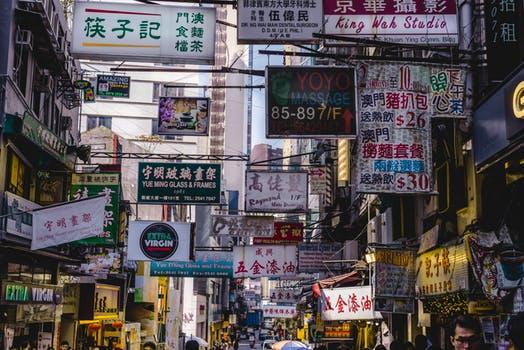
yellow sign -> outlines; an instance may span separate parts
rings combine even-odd
[[[524,81],[521,81],[516,87],[514,90],[512,100],[512,104],[513,112],[516,118],[523,119],[524,119]]]

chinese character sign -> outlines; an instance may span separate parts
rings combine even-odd
[[[277,305],[262,305],[261,308],[263,312],[263,317],[266,318],[293,318],[297,315],[296,305],[289,306]]]
[[[158,134],[163,135],[207,135],[209,122],[209,99],[205,98],[175,97],[160,97],[159,101],[158,124]]]
[[[283,288],[275,288],[271,290],[270,295],[271,302],[278,303],[284,302],[285,303],[296,303],[297,301],[296,291],[295,289]]]
[[[267,66],[266,71],[266,110],[267,136],[277,138],[302,137],[341,136],[352,137],[356,135],[354,70],[349,68],[326,67],[286,66]]]
[[[31,250],[41,249],[66,243],[102,234],[104,231],[104,226],[106,198],[103,195],[98,197],[90,198],[40,209],[33,212],[33,238],[31,244]]]
[[[223,235],[241,237],[259,236],[266,237],[272,237],[274,232],[274,216],[252,216],[230,215],[212,215],[212,235],[219,236]]]
[[[167,163],[139,163],[138,176],[138,203],[145,203],[158,204],[165,203],[192,204],[216,204],[220,203],[221,169],[220,165],[216,164]]]
[[[310,194],[317,194],[321,195],[326,193],[328,188],[327,181],[327,171],[325,167],[315,167],[310,169],[309,168]]]
[[[371,286],[361,286],[357,287],[350,287],[327,289],[322,289],[321,302],[319,306],[321,310],[321,316],[323,321],[365,320],[379,319],[383,316],[378,312],[374,312],[374,302],[372,298],[372,293]]]
[[[77,58],[97,58],[109,60],[119,60],[126,59],[137,61],[172,63],[213,64],[214,58],[216,13],[214,8],[208,7],[193,7],[159,6],[152,7],[144,5],[131,4],[103,3],[75,2],[74,14],[72,52]]]
[[[106,200],[104,219],[104,232],[100,235],[75,242],[76,244],[99,245],[112,245],[116,244],[119,230],[119,218],[120,212],[119,208],[120,202],[120,175],[116,173],[97,173],[93,174],[72,174],[71,199],[77,200],[99,195],[103,195]]]
[[[308,176],[307,172],[278,172],[256,171],[247,171],[246,176],[245,205],[246,211],[251,212],[255,211],[260,212],[303,212],[307,211],[308,205]]]
[[[322,0],[292,1],[287,0],[282,2],[272,1],[240,0],[238,3],[238,42],[246,44],[249,43],[266,43],[270,44],[292,42],[311,42],[317,40],[313,37],[313,33],[321,32],[323,23]]]
[[[302,223],[294,222],[274,222],[274,235],[271,237],[264,237],[259,233],[257,233],[253,240],[253,244],[295,244],[303,240],[303,232],[304,226]]]
[[[467,113],[464,104],[466,87],[464,70],[450,67],[391,63],[360,63],[357,69],[359,100],[359,124],[357,180],[357,191],[364,192],[387,193],[403,192],[408,193],[427,192],[431,191],[432,183],[431,142],[431,117],[464,117]]]
[[[452,45],[458,43],[457,5],[455,0],[324,0],[325,32],[327,34],[374,39],[399,43],[416,44]]]
[[[233,277],[238,278],[253,277],[251,278],[262,277],[292,277],[296,275],[297,266],[296,251],[296,246],[291,246],[266,245],[262,246],[237,246],[233,247]]]
[[[378,247],[375,251],[374,276],[373,274],[374,286],[374,297],[407,298],[413,297],[415,293],[415,251],[403,250],[379,249]]]

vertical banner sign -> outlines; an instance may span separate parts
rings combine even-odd
[[[431,191],[432,183],[431,140],[431,117],[464,117],[465,75],[463,69],[437,66],[379,63],[360,63],[357,69],[359,92],[359,131],[357,159],[357,191],[377,193],[415,193]]]
[[[365,320],[376,319],[382,318],[381,314],[374,311],[374,302],[372,296],[371,286],[360,286],[358,287],[350,287],[327,289],[322,289],[322,293],[320,306],[321,310],[321,316],[323,321]]]
[[[158,122],[158,134],[163,135],[207,135],[209,123],[209,98],[179,97],[160,97],[159,101]]]
[[[452,0],[366,0],[362,1],[332,0],[324,0],[325,30],[326,34],[354,37],[367,38],[398,43],[432,45],[452,45],[458,43],[458,26],[456,1]]]
[[[290,138],[344,136],[353,139],[356,135],[354,70],[347,68],[325,67],[287,66],[267,66],[266,71],[266,108],[267,138]]]
[[[96,90],[96,95],[100,96],[111,97],[129,98],[130,90],[130,85],[131,79],[129,76],[109,75],[97,75]]]
[[[524,3],[521,1],[511,0],[507,1],[503,0],[485,0],[484,7],[486,35],[487,61],[488,76],[490,81],[501,81],[524,60],[524,43],[521,36],[524,35],[524,22],[522,19],[524,15]],[[499,64],[502,60],[505,64]]]
[[[256,235],[259,237],[253,237],[253,244],[295,244],[303,240],[303,232],[304,226],[302,223],[290,222],[274,222],[274,235],[271,237],[264,237],[259,233]]]
[[[262,277],[294,277],[296,274],[297,261],[296,256],[296,246],[291,246],[268,245],[266,246],[233,246],[233,277],[238,278],[253,277],[251,278]]]
[[[247,0],[240,0],[238,4],[237,12],[238,16],[238,26],[237,35],[238,43],[245,44],[270,44],[292,42],[312,42],[318,40],[313,37],[313,33],[318,33],[322,31],[323,17],[322,0],[296,1],[288,1],[282,2],[279,7],[268,1],[264,2]]]
[[[118,243],[120,194],[120,174],[116,173],[96,173],[94,174],[72,174],[72,181],[71,192],[74,200],[86,198],[103,194],[106,201],[104,216],[104,233],[98,236],[74,242],[78,244],[95,245],[113,245]]]
[[[327,180],[326,176],[327,172],[325,167],[316,167],[309,169],[309,173],[310,193],[315,194],[321,195],[326,193],[327,187]]]
[[[246,171],[245,211],[250,212],[278,212],[282,213],[291,212],[306,212],[308,208],[308,173],[299,171],[295,172],[269,171]]]
[[[413,298],[415,294],[415,261],[416,255],[415,251],[405,251],[386,249],[377,249],[375,250],[374,277],[374,297],[403,298]]]
[[[214,64],[214,59],[216,11],[211,7],[195,7],[159,6],[152,7],[140,4],[118,3],[96,3],[77,1],[74,6],[72,52],[77,58],[99,59],[106,60],[126,60],[167,63]]]
[[[219,164],[163,163],[139,163],[138,176],[138,203],[162,204],[166,203],[187,204],[219,204],[220,200],[221,184],[220,185],[221,173],[221,168]]]

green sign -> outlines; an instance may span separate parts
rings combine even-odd
[[[11,284],[7,284],[5,287],[5,301],[14,302],[28,302],[29,300],[29,288],[27,285]]]
[[[138,188],[138,203],[155,203],[160,204],[164,203],[203,204],[219,204],[221,191],[220,181],[221,177],[221,168],[219,164],[157,163],[139,163]]]
[[[56,159],[63,163],[69,168],[73,169],[74,167],[75,157],[67,153],[68,144],[50,130],[37,119],[33,117],[30,113],[26,112],[23,118],[23,122],[21,134],[29,140],[47,152]]]
[[[74,242],[78,244],[95,245],[112,245],[116,244],[118,240],[120,211],[119,213],[120,187],[120,174],[116,173],[91,173],[89,174],[73,174],[71,192],[73,199],[80,199],[98,195],[106,195],[106,202],[104,222],[104,233],[98,236],[88,238]]]
[[[97,80],[96,95],[101,96],[114,97],[129,98],[130,90],[130,77],[126,76],[110,75],[97,75]]]

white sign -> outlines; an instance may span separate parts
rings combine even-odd
[[[261,171],[246,171],[246,181],[245,210],[249,212],[279,212],[283,213],[290,212],[306,212],[308,208],[308,172],[283,172]]]
[[[365,320],[378,319],[383,318],[379,312],[374,312],[374,302],[372,298],[372,293],[371,286],[361,286],[357,287],[348,287],[328,289],[322,289],[322,293],[320,306],[321,310],[321,316],[323,321]]]
[[[266,43],[270,44],[292,42],[311,42],[316,40],[312,34],[321,32],[323,21],[322,1],[283,1],[279,6],[273,6],[276,3],[247,0],[242,0],[238,2],[238,27],[237,36],[238,42],[243,44],[254,43]]]
[[[259,246],[233,246],[233,274],[234,278],[257,277],[292,277],[296,275],[297,264],[296,251],[296,246],[261,245]]]
[[[7,205],[7,211],[9,215],[6,220],[6,231],[11,234],[31,240],[33,231],[32,224],[32,213],[28,212],[42,207],[35,203],[9,192],[5,192],[5,194]]]
[[[282,302],[289,303],[293,303],[297,302],[297,298],[295,294],[297,290],[293,289],[276,288],[271,290],[270,295],[271,302],[278,303]]]
[[[62,204],[40,209],[33,212],[33,237],[31,245],[31,250],[35,250],[58,245],[98,235],[104,233],[104,218],[106,198],[101,196],[69,202]]]
[[[129,224],[128,249],[128,260],[143,261],[189,261],[190,257],[191,243],[192,239],[191,234],[191,223],[171,222],[141,221],[131,221]]]
[[[331,0],[324,0],[325,30],[326,34],[372,39],[397,43],[433,45],[452,45],[458,43],[457,5],[455,0],[441,0],[437,1],[423,0],[367,0],[363,1]]]
[[[202,7],[150,6],[138,4],[95,2],[80,2],[76,1],[74,6],[72,50],[73,54],[78,58],[110,60],[124,60],[169,63],[214,64],[215,32],[216,13],[213,7]]]
[[[250,237],[254,236],[259,237],[273,237],[274,233],[274,216],[251,216],[229,215],[212,215],[212,235],[220,236],[221,235],[243,237]]]
[[[325,194],[327,189],[326,167],[316,167],[309,170],[310,190],[310,194]]]
[[[262,309],[264,318],[294,318],[297,314],[296,305],[291,306],[273,305],[275,306],[269,305],[262,305],[261,309]]]

